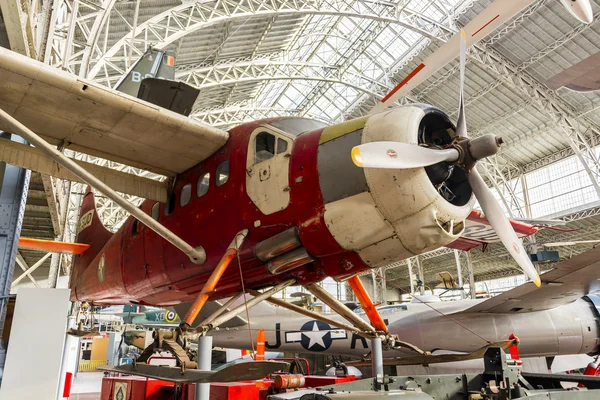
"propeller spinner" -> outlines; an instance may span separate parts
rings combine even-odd
[[[447,163],[458,167],[464,170],[472,190],[482,209],[501,241],[526,275],[532,280],[538,288],[541,284],[541,280],[529,257],[493,194],[487,186],[475,167],[477,161],[497,153],[502,143],[502,139],[490,134],[482,136],[472,140],[468,138],[467,132],[464,101],[464,88],[466,53],[466,38],[463,30],[461,34],[460,49],[460,83],[458,119],[456,127],[456,136],[452,142],[444,148],[436,149],[400,142],[375,142],[367,143],[354,147],[351,154],[353,162],[359,167],[370,168],[405,169],[426,167],[440,163]]]

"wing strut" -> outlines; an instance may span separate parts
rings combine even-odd
[[[360,300],[362,296],[361,305],[364,303],[370,311],[369,319],[373,318],[372,322],[372,326],[366,322],[359,316],[321,287],[316,284],[312,284],[305,286],[307,290],[341,316],[358,328],[360,335],[365,337],[370,336],[373,345],[383,346],[386,350],[397,349],[404,347],[413,351],[419,354],[425,354],[427,353],[414,345],[410,343],[399,340],[398,336],[388,332],[387,327],[373,304],[361,282],[358,284],[354,283],[358,290],[362,286],[362,293],[355,293]],[[373,339],[382,339],[377,343],[373,342]],[[305,311],[301,313],[306,315]],[[335,325],[341,325],[337,322]]]
[[[206,255],[204,250],[201,246],[194,248],[178,236],[125,199],[117,194],[117,192],[69,158],[64,155],[43,139],[0,108],[0,121],[7,127],[7,131],[19,135],[39,149],[55,161],[67,169],[82,180],[98,190],[120,206],[145,225],[186,254],[193,263],[202,265],[206,260]]]
[[[383,319],[371,299],[364,285],[357,274],[347,281],[360,303],[362,307],[374,328],[379,331],[388,333],[388,329]]]
[[[316,284],[311,284],[304,286],[308,291],[344,318],[350,322],[360,330],[366,332],[371,332],[375,333],[375,329],[333,296],[321,287]]]
[[[238,254],[240,248],[248,233],[248,229],[244,229],[236,234],[234,238],[219,262],[213,271],[192,305],[186,314],[183,321],[188,327],[192,325],[208,299],[215,289],[220,279],[231,262]]]
[[[293,311],[310,318],[324,322],[333,327],[342,329],[349,332],[356,332],[359,336],[370,339],[378,335],[371,329],[365,332],[356,329],[358,328],[331,318],[323,314],[312,311],[278,298],[273,297],[266,300],[272,304]],[[260,293],[249,288],[248,293],[254,296],[260,294]]]

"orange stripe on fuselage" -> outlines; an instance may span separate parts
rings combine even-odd
[[[88,244],[65,242],[27,238],[19,238],[19,247],[23,248],[41,250],[52,252],[62,253],[81,254],[90,248],[90,245]]]
[[[384,103],[395,93],[402,87],[408,83],[413,77],[425,67],[425,64],[422,63],[418,66],[403,80],[383,98],[381,102]]]
[[[484,25],[478,30],[474,33],[472,34],[472,38],[484,29],[494,21],[498,18],[499,18],[500,15],[498,15],[496,16]]]

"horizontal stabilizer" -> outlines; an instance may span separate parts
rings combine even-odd
[[[193,106],[199,94],[199,90],[185,83],[162,79],[154,78],[146,78],[141,83],[139,92],[137,97],[143,100],[182,115],[189,116]]]
[[[251,362],[234,364],[217,371],[203,371],[195,369],[187,369],[182,373],[181,368],[143,364],[129,364],[118,366],[106,366],[98,367],[98,370],[112,372],[129,374],[178,383],[199,383],[222,382],[229,382],[261,379],[272,373],[283,370],[287,370],[289,364],[285,362],[263,361],[255,361]]]
[[[18,247],[21,248],[39,250],[58,253],[81,254],[90,248],[89,244],[56,241],[27,238],[20,237],[19,240]]]

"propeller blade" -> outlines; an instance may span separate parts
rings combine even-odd
[[[472,169],[467,175],[469,183],[484,213],[490,224],[504,245],[523,271],[533,282],[537,287],[541,287],[541,281],[536,269],[533,265],[521,242],[518,238],[499,204],[476,169]]]
[[[442,150],[426,148],[416,145],[400,142],[372,142],[353,147],[351,154],[354,164],[360,167],[369,168],[379,168],[402,169],[425,167],[445,161],[453,162],[457,160],[459,155],[458,151],[454,149],[448,149]]]
[[[466,118],[465,114],[464,95],[465,68],[466,60],[466,35],[464,30],[462,30],[460,40],[460,76],[459,99],[459,106],[458,115],[457,128],[456,132],[458,136],[463,137],[467,137]]]

